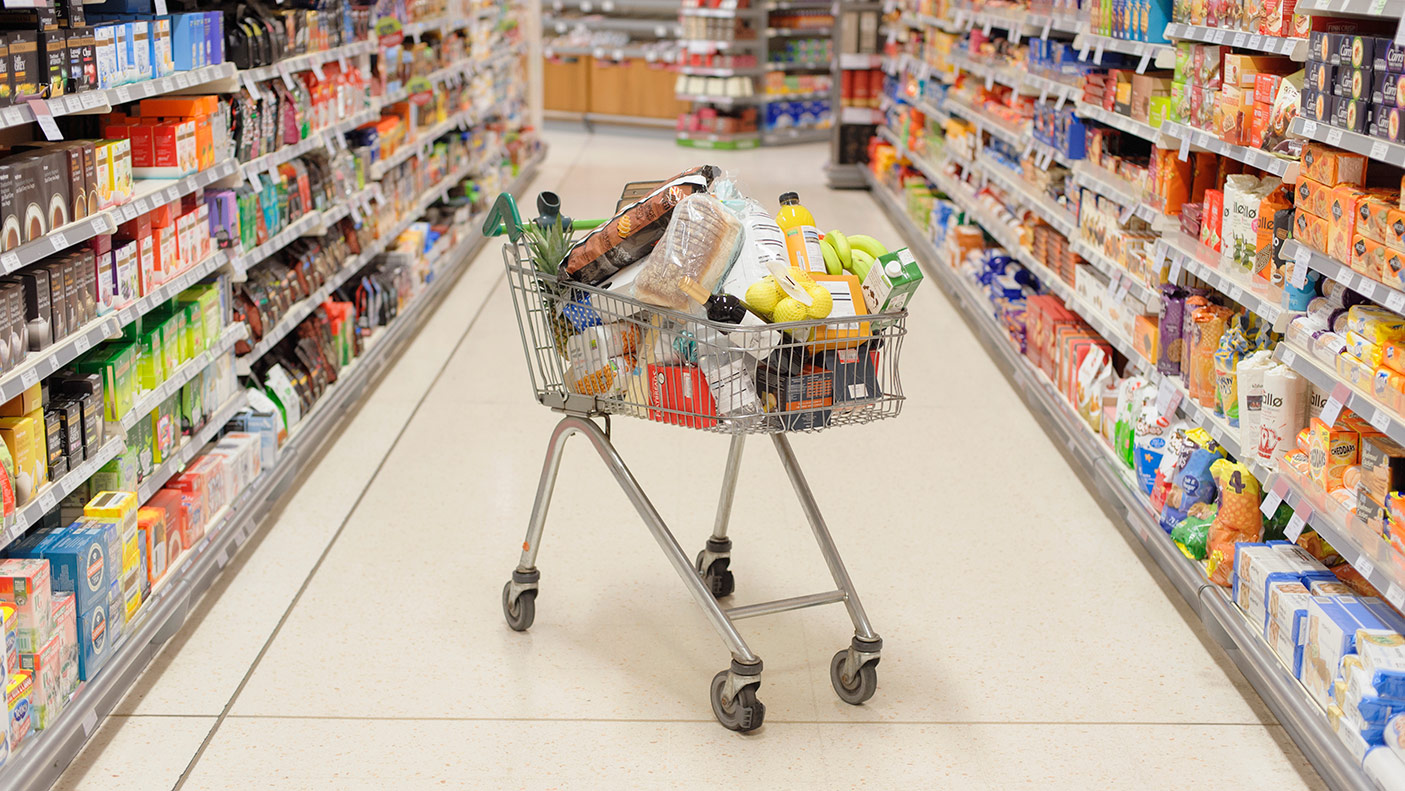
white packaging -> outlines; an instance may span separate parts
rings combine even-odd
[[[1307,400],[1308,398],[1306,417],[1308,423],[1313,418],[1319,417],[1329,397],[1328,392],[1317,386],[1315,384],[1309,383],[1307,387]]]
[[[1373,779],[1382,788],[1396,789],[1405,788],[1405,763],[1390,747],[1374,747],[1368,751],[1363,762],[1363,767],[1367,775]]]
[[[1261,350],[1253,353],[1241,360],[1236,367],[1236,373],[1238,384],[1240,447],[1246,455],[1253,452],[1259,442],[1259,430],[1264,390],[1264,376],[1273,364],[1272,353],[1266,350]]]
[[[1260,417],[1260,436],[1257,445],[1257,453],[1260,463],[1270,464],[1283,454],[1294,449],[1298,432],[1307,425],[1306,408],[1306,380],[1291,369],[1281,364],[1274,364],[1264,375],[1263,404]]]

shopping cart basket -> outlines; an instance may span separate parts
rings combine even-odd
[[[535,563],[565,441],[575,433],[587,436],[628,497],[695,599],[732,653],[731,666],[713,677],[709,694],[715,715],[725,728],[746,732],[761,726],[766,707],[756,698],[763,666],[734,627],[735,620],[843,601],[855,628],[851,644],[834,655],[829,672],[839,698],[856,706],[873,696],[882,641],[871,627],[786,435],[792,431],[810,431],[898,416],[903,402],[897,364],[905,329],[906,312],[747,327],[711,321],[542,273],[535,268],[513,197],[502,194],[484,224],[485,235],[508,234],[503,258],[534,393],[539,402],[564,415],[551,435],[519,564],[503,590],[503,608],[509,627],[522,632],[533,624],[540,574]],[[728,526],[746,435],[769,433],[835,582],[835,590],[725,609],[717,601],[733,593]],[[611,442],[611,415],[635,417],[693,429],[732,435],[712,534],[692,564]]]

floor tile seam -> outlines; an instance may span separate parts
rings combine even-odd
[[[491,294],[497,291],[507,276],[503,271],[496,278],[454,346],[445,357],[434,377],[427,385],[371,476],[295,594],[233,693],[174,786],[171,791],[180,791],[218,732],[221,726],[304,593],[360,506],[366,494],[372,487],[422,406],[442,378],[450,363],[457,354],[489,304]],[[456,281],[451,288],[459,286]]]
[[[1032,721],[1010,720],[920,720],[778,719],[768,718],[765,725],[887,725],[910,726],[1001,726],[1154,727],[1188,727],[1283,728],[1280,723],[1224,721]],[[229,714],[227,720],[345,721],[356,722],[429,722],[596,723],[607,724],[658,723],[697,724],[715,723],[715,718],[641,718],[456,716],[396,716],[245,714]]]

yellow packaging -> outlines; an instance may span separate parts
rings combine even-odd
[[[1395,411],[1400,413],[1402,405],[1405,401],[1405,375],[1389,368],[1378,368],[1373,378],[1372,392],[1378,400]],[[1389,348],[1390,344],[1385,347]]]
[[[0,417],[0,437],[8,448],[15,464],[16,480],[16,504],[23,505],[47,482],[47,459],[45,425],[41,411],[36,411],[20,417]]]
[[[1354,356],[1347,350],[1338,354],[1335,361],[1335,367],[1338,373],[1345,381],[1362,389],[1370,389],[1372,385],[1372,378],[1374,374],[1374,366]]]
[[[6,680],[6,698],[10,737],[9,749],[13,751],[18,748],[24,739],[31,731],[34,725],[32,715],[33,708],[31,704],[32,682],[31,673],[18,669]]]
[[[1346,468],[1359,463],[1359,434],[1349,429],[1329,426],[1319,418],[1312,418],[1311,425],[1313,436],[1309,459],[1310,476],[1325,492],[1341,487],[1343,474]]]
[[[1348,331],[1345,336],[1347,347],[1347,352],[1358,359],[1369,364],[1374,368],[1381,366],[1384,360],[1384,345],[1373,343],[1357,333]]]
[[[118,523],[119,535],[124,537],[130,533],[135,533],[137,525],[137,514],[140,504],[134,492],[104,491],[94,496],[84,507],[84,516]]]
[[[1398,341],[1405,340],[1405,321],[1402,317],[1383,308],[1366,305],[1355,305],[1348,310],[1347,330],[1363,337],[1372,343],[1381,344],[1390,341]]]

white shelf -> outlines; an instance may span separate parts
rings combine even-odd
[[[1295,13],[1311,15],[1338,15],[1357,16],[1388,19],[1394,21],[1405,17],[1405,0],[1307,0],[1294,9]]]
[[[1397,313],[1405,314],[1405,292],[1387,285],[1356,271],[1333,258],[1310,248],[1295,240],[1286,240],[1282,250],[1284,260],[1291,259],[1298,265],[1305,265],[1331,279],[1359,293],[1363,296]]]
[[[1179,284],[1178,270],[1187,272],[1204,281],[1233,301],[1266,320],[1278,332],[1284,332],[1288,320],[1297,315],[1272,302],[1267,294],[1261,291],[1252,277],[1226,271],[1220,268],[1220,254],[1181,232],[1164,233],[1158,243],[1157,261],[1168,257],[1172,262],[1172,282]]]
[[[1085,160],[1080,160],[1073,166],[1073,172],[1078,185],[1089,189],[1121,205],[1124,210],[1124,223],[1134,216],[1146,222],[1154,229],[1162,232],[1171,229],[1173,225],[1178,226],[1178,222],[1143,202],[1127,181],[1096,166]]]
[[[1191,145],[1198,149],[1215,153],[1244,163],[1278,177],[1286,184],[1296,184],[1300,162],[1276,156],[1264,150],[1226,143],[1211,133],[1173,121],[1167,120],[1160,127],[1160,131],[1169,137],[1178,140],[1189,140]]]
[[[1314,356],[1311,352],[1283,340],[1274,350],[1274,356],[1316,386],[1397,442],[1405,443],[1405,423],[1390,407],[1380,403],[1373,396],[1342,381],[1334,369]]]
[[[1321,142],[1366,156],[1371,159],[1399,167],[1405,167],[1405,145],[1389,142],[1343,129],[1331,126],[1324,122],[1314,122],[1300,116],[1293,119],[1290,132],[1295,135]]]
[[[353,58],[374,52],[377,46],[373,41],[357,41],[339,47],[292,57],[271,65],[238,71],[236,76],[243,80],[248,79],[258,82],[274,79],[285,73],[289,74],[313,69],[334,61],[348,61]],[[409,30],[415,26],[411,25],[406,27],[406,36],[410,35]]]
[[[119,225],[188,194],[195,193],[237,172],[238,164],[232,160],[222,160],[209,169],[180,179],[141,179],[134,181],[133,196],[128,202],[102,210],[86,218],[70,223],[39,238],[0,255],[0,273],[9,274],[99,235],[114,233]]]
[[[1266,53],[1287,56],[1298,62],[1305,62],[1307,54],[1307,38],[1292,38],[1255,34],[1215,27],[1211,27],[1172,22],[1167,24],[1165,34],[1167,38],[1211,44],[1231,46],[1237,49],[1248,49]]]
[[[1100,122],[1141,138],[1165,148],[1173,148],[1171,144],[1163,144],[1166,135],[1150,125],[1081,101],[1076,101],[1075,106],[1077,114],[1085,118]]]
[[[1141,58],[1137,68],[1138,72],[1144,72],[1149,65],[1161,69],[1171,69],[1175,64],[1175,47],[1168,44],[1155,44],[1099,35],[1080,31],[1075,40],[1075,45],[1080,51],[1080,59],[1094,63],[1099,63],[1098,51],[1119,53]]]
[[[71,94],[43,101],[52,116],[110,113],[114,106],[159,95],[203,87],[210,83],[231,78],[238,72],[233,63],[223,63],[140,82],[109,88]],[[36,122],[36,118],[30,105],[21,103],[0,110],[0,128],[20,126]]]

